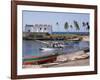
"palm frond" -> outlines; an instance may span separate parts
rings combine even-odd
[[[69,26],[68,22],[65,22],[64,28],[67,29],[69,28]]]
[[[74,24],[77,30],[81,30],[80,29],[79,25],[77,21],[74,21]]]

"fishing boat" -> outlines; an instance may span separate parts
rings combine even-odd
[[[55,54],[51,55],[43,56],[36,57],[32,56],[34,57],[23,58],[23,65],[28,65],[41,64],[50,62],[54,62],[56,59],[58,55],[59,54]]]
[[[53,46],[44,47],[40,48],[40,50],[47,51],[52,51],[60,49],[62,49],[66,46],[64,45],[59,45],[55,44],[57,45],[53,44],[51,45]]]
[[[50,51],[59,50],[57,49],[63,50],[65,48],[72,48],[73,46],[74,45],[69,45],[68,43],[68,45],[64,43],[60,42],[56,42],[58,41],[54,42],[50,42],[52,43],[46,42],[41,42],[48,45],[46,46],[48,47],[42,47],[38,50],[46,51]]]
[[[54,48],[40,48],[40,50],[48,51],[52,51],[56,49]]]

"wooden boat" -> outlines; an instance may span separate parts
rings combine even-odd
[[[23,65],[27,65],[40,64],[51,62],[54,62],[56,60],[57,56],[57,54],[53,54],[55,55],[50,55],[46,56],[36,57],[24,58],[23,61]]]
[[[80,38],[75,38],[71,39],[67,39],[70,41],[80,41],[82,39]]]
[[[39,42],[47,45],[49,48],[43,48],[43,50],[48,49],[48,50],[52,50],[54,48],[63,48],[67,46],[63,43],[55,41],[57,42],[48,42],[36,40]]]

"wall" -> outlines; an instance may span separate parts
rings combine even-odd
[[[11,59],[10,61],[11,57],[11,9],[10,0],[0,0],[0,80],[10,80],[10,73],[11,61],[10,63]],[[51,78],[31,79],[29,80],[100,80],[100,73],[100,69],[97,70],[99,70],[98,72],[99,74],[97,75],[89,75],[75,76],[59,77]],[[89,4],[96,5],[97,4],[99,8],[100,9],[100,4],[98,3],[100,3],[99,0],[35,0],[38,1],[43,1],[56,2],[61,3],[59,2],[64,3],[74,3],[81,4],[81,3],[85,4]],[[100,11],[99,9],[98,13],[99,11],[98,15],[99,13],[99,17],[98,21],[100,21]],[[100,62],[100,54],[98,54],[98,62],[99,60]],[[100,67],[100,63],[99,61],[98,63],[98,67]],[[100,48],[100,45],[97,46]],[[97,25],[100,26],[100,24]],[[97,38],[100,39],[100,37]],[[99,45],[100,43],[100,42],[98,43]],[[100,49],[99,51],[98,53],[100,52]],[[99,26],[98,28],[99,28],[100,28]],[[100,30],[100,29],[99,29],[97,30]],[[98,31],[99,33],[100,31]]]

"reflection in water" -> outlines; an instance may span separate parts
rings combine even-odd
[[[23,40],[23,56],[40,56],[50,54],[60,53],[58,54],[64,53],[68,53],[77,51],[81,49],[88,48],[89,48],[89,41],[85,41],[75,42],[69,42],[63,43],[67,46],[63,48],[64,49],[59,48],[55,50],[51,50],[45,51],[40,50],[40,48],[45,47],[47,47],[47,45],[39,42],[34,41],[30,41],[29,39],[29,41],[25,40]]]

